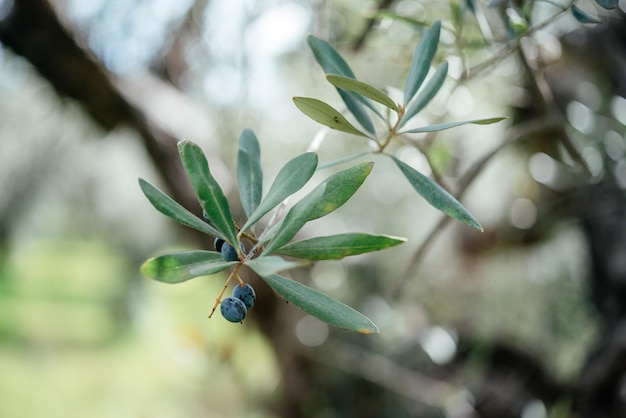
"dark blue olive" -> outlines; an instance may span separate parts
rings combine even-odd
[[[235,249],[229,244],[225,242],[224,242],[222,246],[221,247],[221,254],[225,261],[239,261],[239,258]]]
[[[214,243],[215,250],[218,252],[221,252],[222,247],[225,242],[223,239],[219,238],[215,238]]]
[[[256,295],[254,290],[248,283],[243,286],[239,285],[235,286],[233,290],[232,296],[237,298],[241,300],[245,305],[247,309],[251,309],[254,305],[256,299]]]
[[[220,305],[220,311],[223,317],[227,320],[234,323],[241,323],[244,319],[247,313],[247,309],[244,303],[240,299],[232,297],[228,297],[223,299]]]

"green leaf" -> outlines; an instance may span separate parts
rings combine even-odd
[[[240,231],[245,231],[262,217],[288,197],[302,188],[313,175],[316,169],[318,161],[318,156],[314,153],[310,152],[299,155],[291,160],[281,168],[267,194],[253,213],[252,213]]]
[[[478,222],[469,212],[466,208],[459,203],[453,196],[439,185],[410,166],[399,160],[394,157],[392,158],[403,174],[418,193],[429,203],[434,207],[447,215],[481,231],[484,229]]]
[[[317,122],[336,130],[360,136],[366,137],[368,136],[361,132],[352,125],[348,121],[342,114],[329,105],[322,101],[316,99],[303,97],[294,97],[293,100],[296,106],[306,115]]]
[[[268,276],[282,271],[311,265],[309,261],[288,261],[278,256],[262,256],[244,263],[261,276]]]
[[[496,123],[501,121],[507,119],[507,117],[496,117],[492,118],[479,119],[463,121],[443,123],[425,126],[424,127],[416,128],[401,132],[401,134],[410,133],[417,133],[432,132],[444,130],[467,124],[471,124],[486,125]]]
[[[346,62],[335,49],[330,46],[327,42],[312,35],[309,35],[307,40],[310,48],[312,51],[316,60],[327,74],[339,74],[348,77],[355,78],[354,73]]]
[[[313,220],[327,215],[341,206],[353,195],[366,179],[372,170],[374,162],[364,162],[340,171],[330,176],[317,186],[318,189],[323,189],[323,193],[315,204],[311,212],[307,221]],[[302,200],[310,198],[306,197]]]
[[[441,24],[438,20],[427,30],[416,48],[405,86],[404,95],[404,104],[406,106],[418,90],[425,79],[427,75],[436,52],[438,46],[441,28]]]
[[[336,74],[351,78],[356,78],[353,72],[346,62],[333,47],[325,41],[310,35],[308,38],[308,43],[313,53],[316,60],[320,65],[326,74]],[[374,134],[375,130],[370,118],[358,102],[360,102],[382,117],[372,105],[371,103],[362,97],[348,92],[338,88],[337,90],[348,109],[355,117],[360,124],[370,133]]]
[[[372,321],[354,309],[320,292],[295,281],[276,274],[272,275],[262,276],[263,280],[279,295],[305,312],[333,326],[346,329],[364,334],[380,333],[378,329]]]
[[[375,87],[363,82],[347,77],[331,74],[326,77],[329,82],[336,87],[356,93],[366,97],[384,105],[395,111],[398,110],[396,103],[387,95]]]
[[[330,161],[319,165],[317,169],[318,171],[327,168],[347,162],[372,154],[372,151],[365,151],[353,154]]]
[[[577,6],[576,5],[572,5],[571,7],[571,11],[574,17],[580,22],[585,24],[596,23],[601,23],[601,21],[597,18],[589,14],[581,9]]]
[[[260,160],[260,145],[253,131],[246,129],[242,133],[239,139],[238,161],[237,172],[240,197],[243,208],[248,218],[259,205],[262,197],[263,175]]]
[[[139,183],[141,190],[150,202],[158,211],[184,225],[209,235],[216,236],[225,239],[224,235],[213,227],[190,212],[159,189],[148,182],[140,178]]]
[[[619,0],[595,0],[598,5],[608,10],[610,10],[614,9],[618,6],[619,2]]]
[[[448,62],[444,62],[439,65],[432,77],[418,96],[410,105],[399,123],[399,127],[403,126],[408,121],[424,108],[434,97],[440,90],[446,78],[448,70]]]
[[[336,89],[348,109],[363,128],[374,136],[375,134],[375,129],[372,121],[360,102],[364,102],[364,101],[363,97],[346,91],[342,89]],[[367,106],[376,111],[369,102],[365,102]]]
[[[187,175],[199,201],[212,225],[223,234],[226,241],[238,249],[237,240],[237,236],[228,202],[221,188],[210,172],[207,160],[200,147],[189,141],[185,140],[178,143],[178,148],[182,163]]]
[[[311,192],[293,206],[282,221],[279,229],[274,234],[263,250],[263,254],[270,254],[288,242],[303,227],[305,223],[311,219],[311,214],[322,197],[324,193],[324,188],[318,186]]]
[[[358,189],[372,170],[373,162],[364,162],[331,175],[297,203],[292,208],[281,222],[280,226],[275,225],[261,241],[269,241],[264,250],[265,254],[270,254],[276,249],[284,245],[303,227],[306,222],[322,217],[333,211],[345,203]]]
[[[406,240],[402,238],[383,235],[373,235],[362,233],[348,233],[335,235],[318,237],[294,242],[286,245],[277,250],[277,253],[289,256],[314,260],[332,260],[341,259],[347,256],[356,255],[380,250],[400,244]]]
[[[226,262],[222,256],[217,252],[194,250],[171,253],[149,259],[142,264],[140,271],[147,277],[161,282],[173,284],[183,282],[196,277],[214,274],[238,263],[239,262]]]

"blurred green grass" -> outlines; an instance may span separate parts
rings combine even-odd
[[[278,374],[272,352],[254,326],[229,324],[218,316],[206,319],[212,304],[223,283],[222,276],[202,278],[176,286],[164,285],[139,277],[138,269],[112,248],[98,242],[55,242],[41,243],[20,251],[3,266],[0,281],[0,388],[0,417],[29,417],[86,416],[98,418],[119,417],[270,417],[271,400],[278,383]]]

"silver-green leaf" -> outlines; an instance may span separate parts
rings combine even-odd
[[[481,225],[461,203],[448,192],[435,182],[422,174],[410,166],[394,157],[391,157],[402,173],[417,192],[430,204],[437,209],[449,216],[481,231],[483,230]]]
[[[356,128],[339,112],[331,106],[320,100],[312,98],[300,97],[294,97],[293,100],[298,109],[306,115],[317,122],[336,130],[364,137],[368,137],[368,136]]]
[[[495,118],[490,118],[470,120],[454,122],[450,122],[430,125],[422,127],[412,129],[401,132],[402,134],[409,133],[423,133],[440,131],[456,127],[467,124],[487,125],[499,122],[503,120],[507,119],[507,117],[493,117]]]
[[[300,283],[277,274],[262,276],[263,280],[278,294],[286,300],[299,308],[305,312],[333,326],[346,329],[364,334],[370,334],[379,333],[379,330],[373,322],[362,314],[350,307],[318,291],[308,287]]]
[[[405,86],[404,93],[404,102],[405,106],[409,103],[425,79],[427,75],[436,52],[439,41],[441,27],[441,23],[437,21],[427,30],[416,48]]]
[[[386,94],[375,87],[355,79],[338,75],[331,74],[326,76],[327,80],[336,87],[356,93],[373,100],[386,106],[395,111],[399,110],[396,103]]]
[[[200,203],[212,225],[221,232],[227,241],[237,248],[237,234],[234,225],[232,216],[228,202],[220,186],[210,172],[208,162],[204,154],[198,145],[186,140],[178,142],[178,148],[182,163],[192,186]]]
[[[184,251],[167,254],[151,258],[143,263],[140,270],[146,277],[162,282],[171,284],[183,282],[197,277],[209,275],[217,273],[233,265],[235,265],[239,262],[226,262],[222,256],[216,252],[197,250]]]
[[[318,163],[318,157],[316,153],[309,152],[299,155],[291,160],[281,168],[265,197],[250,216],[246,223],[242,226],[241,231],[245,231],[271,210],[281,203],[285,199],[302,188],[314,174]]]
[[[150,202],[158,211],[184,225],[209,235],[216,236],[225,239],[224,235],[207,223],[196,216],[159,189],[150,183],[140,178],[139,183],[141,190]]]
[[[238,181],[240,197],[243,208],[248,218],[258,206],[262,198],[263,176],[260,160],[260,145],[253,131],[246,129],[242,133],[239,139],[238,161],[237,168]]]

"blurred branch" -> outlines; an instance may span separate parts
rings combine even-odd
[[[357,376],[422,404],[439,408],[445,408],[447,401],[453,396],[462,393],[464,389],[428,376],[394,362],[381,355],[373,353],[358,346],[346,343],[326,343],[325,348],[333,354],[321,356],[304,349],[303,355],[314,361]],[[467,401],[466,409],[473,409]]]
[[[377,15],[380,12],[390,8],[393,4],[395,0],[380,0],[378,4],[376,13],[366,21],[365,26],[362,31],[359,35],[355,40],[352,46],[352,50],[355,52],[360,51],[363,47],[368,37],[372,31],[378,19],[379,19]]]
[[[81,48],[63,25],[47,0],[15,0],[10,8],[6,17],[0,21],[0,42],[29,61],[42,76],[49,81],[60,96],[72,98],[82,104],[93,120],[105,130],[110,130],[120,125],[126,125],[136,130],[142,139],[143,144],[154,164],[158,167],[164,182],[176,199],[184,205],[190,203],[193,196],[189,191],[180,187],[184,183],[184,173],[177,157],[176,140],[171,134],[151,123],[142,112],[127,101],[111,80],[107,72],[88,52]]]
[[[563,15],[571,8],[575,1],[573,0],[566,7],[562,7],[557,13],[525,31],[517,37],[509,42],[499,51],[490,58],[477,65],[465,72],[464,78],[469,79],[477,76],[487,70],[495,68],[497,64],[510,55],[517,51],[520,47],[520,43],[522,38],[528,37],[551,24]]]
[[[455,196],[460,201],[469,187],[475,179],[483,170],[486,166],[499,152],[513,143],[528,137],[548,130],[557,129],[561,126],[559,121],[549,114],[548,116],[521,123],[511,128],[506,137],[498,146],[479,160],[468,170],[460,181],[458,189]],[[442,216],[418,248],[411,259],[408,263],[401,278],[392,292],[390,298],[394,300],[398,299],[401,295],[406,284],[415,275],[415,270],[435,240],[452,219],[447,216]]]

